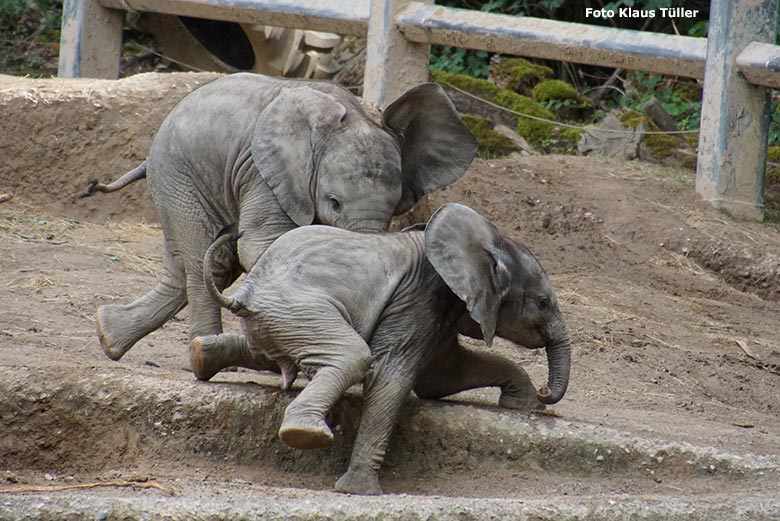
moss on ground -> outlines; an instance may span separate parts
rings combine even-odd
[[[541,81],[534,88],[532,92],[533,99],[539,102],[543,102],[559,100],[569,100],[589,108],[592,104],[589,99],[582,95],[569,83],[555,79]]]
[[[445,88],[450,85],[482,98],[490,102],[513,111],[535,117],[555,121],[555,116],[540,104],[532,99],[507,89],[499,87],[488,81],[463,75],[447,73],[439,71],[431,71],[431,80],[440,84]],[[516,123],[516,132],[533,145],[539,145],[552,134],[555,124],[511,114]]]
[[[508,58],[502,56],[498,62],[491,67],[491,76],[498,83],[508,89],[519,93],[528,94],[535,85],[540,82],[553,76],[553,72],[551,68],[542,65],[538,65],[521,58]]]
[[[695,171],[697,168],[698,157],[694,154],[691,154],[684,157],[682,161],[682,166]]]
[[[493,159],[505,156],[511,153],[520,151],[520,148],[509,138],[493,130],[491,122],[483,118],[467,114],[460,117],[469,128],[476,138],[478,143],[477,156],[482,159]]]
[[[658,130],[650,117],[646,115],[630,109],[628,109],[620,112],[617,116],[618,120],[622,122],[623,124],[632,128],[633,129],[637,129],[641,123],[644,125],[645,130]]]
[[[559,130],[559,136],[563,139],[565,139],[573,143],[578,143],[581,136],[584,132],[584,129],[576,128],[563,128]]]
[[[766,179],[766,183],[780,183],[780,146],[769,146],[767,150],[767,156]],[[776,163],[778,166],[771,165],[770,163]]]
[[[659,158],[664,158],[672,156],[674,150],[680,146],[679,140],[674,136],[666,134],[650,134],[645,137],[645,145],[650,152],[655,156]]]
[[[763,222],[769,224],[780,225],[780,203],[777,203],[770,201],[765,202],[764,217]]]

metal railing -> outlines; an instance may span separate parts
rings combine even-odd
[[[326,31],[368,37],[363,97],[381,107],[408,88],[427,79],[430,44],[449,45],[492,52],[705,79],[698,158],[696,190],[700,197],[716,206],[743,217],[761,219],[763,215],[763,187],[769,116],[769,87],[780,87],[780,46],[773,45],[778,14],[777,0],[712,0],[708,39],[696,38],[480,12],[433,5],[429,0],[64,0],[59,73],[60,77],[118,77],[123,11],[146,11],[227,21]]]

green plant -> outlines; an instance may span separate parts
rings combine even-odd
[[[27,36],[37,33],[41,33],[48,29],[54,29],[59,27],[62,7],[60,2],[53,0],[1,0],[0,5],[0,34],[7,36]]]
[[[431,50],[430,67],[434,70],[457,74],[463,74],[479,78],[487,78],[491,54],[485,51],[478,51],[446,46],[433,46]],[[436,4],[450,7],[511,15],[525,15],[550,17],[554,11],[564,5],[564,0],[437,0]]]
[[[487,78],[489,70],[489,54],[485,51],[478,51],[468,50],[463,48],[434,46],[431,51],[430,62],[430,69],[457,74],[463,74],[479,78]]]
[[[765,207],[764,218],[763,223],[771,225],[774,227],[778,227],[780,224],[780,205],[773,203],[766,203]]]
[[[56,62],[62,4],[56,0],[0,0],[0,52],[2,59],[0,73],[21,74],[50,74],[55,71],[44,69],[47,63]]]
[[[776,146],[780,146],[780,91],[772,89],[772,102],[770,112],[770,121],[768,135],[768,145],[771,147]]]
[[[565,99],[561,100],[555,99],[551,99],[547,101],[542,103],[544,107],[551,111],[551,112],[556,113],[563,109],[570,108],[574,108],[578,109],[585,108],[589,107],[591,105],[580,102],[574,101],[570,99]]]
[[[632,91],[620,97],[618,105],[639,112],[643,112],[643,106],[650,98],[655,97],[671,117],[675,119],[680,130],[698,130],[701,108],[701,91],[697,88],[696,96],[692,96],[687,87],[683,88],[686,97],[681,96],[679,91],[668,84],[664,78],[658,75],[644,72],[636,72],[631,75],[630,80]]]

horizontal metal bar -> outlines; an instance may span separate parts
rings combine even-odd
[[[370,0],[308,0],[304,2],[297,0],[100,0],[101,5],[109,8],[143,12],[147,11],[233,22],[266,25],[332,32],[337,34],[363,36],[367,34]]]
[[[776,88],[780,88],[780,46],[766,43],[753,42],[745,47],[735,60],[738,69],[744,76],[748,82],[752,84]]]
[[[530,57],[579,63],[703,79],[706,54],[706,39],[603,27],[590,25],[488,13],[412,2],[397,14],[396,21],[400,31],[413,42],[455,46]]]

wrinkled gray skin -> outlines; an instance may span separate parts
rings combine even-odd
[[[568,385],[570,362],[570,340],[552,285],[541,265],[528,249],[503,236],[491,223],[465,205],[447,204],[437,211],[422,232],[421,227],[400,233],[364,234],[317,226],[301,228],[285,234],[267,250],[231,298],[220,294],[208,270],[213,258],[225,250],[233,237],[223,235],[207,252],[204,277],[215,300],[241,317],[251,355],[276,361],[283,370],[285,387],[289,387],[299,367],[311,380],[287,409],[278,435],[288,445],[302,449],[328,446],[334,438],[324,416],[350,386],[363,381],[364,402],[361,422],[347,472],[336,482],[337,491],[361,494],[381,494],[378,475],[391,430],[411,389],[421,398],[439,398],[476,387],[497,386],[501,389],[500,406],[527,410],[560,401]],[[546,347],[549,369],[548,384],[537,392],[523,369],[496,354],[469,350],[458,344],[458,332],[484,340],[489,347],[495,335],[532,349]],[[219,336],[208,339],[211,347],[219,343]],[[200,339],[194,339],[193,350],[202,347]]]
[[[117,190],[145,176],[164,232],[164,273],[154,289],[128,305],[102,305],[97,312],[98,333],[103,350],[112,360],[119,360],[138,340],[156,329],[189,303],[189,338],[222,332],[220,309],[209,296],[204,285],[202,263],[207,248],[220,231],[235,223],[243,234],[235,249],[222,257],[214,272],[217,285],[222,289],[234,281],[241,272],[248,270],[276,238],[297,226],[319,223],[351,230],[385,231],[392,216],[408,211],[423,194],[454,181],[463,175],[474,156],[477,142],[458,117],[450,100],[439,86],[429,83],[415,87],[384,109],[381,126],[370,120],[353,95],[334,84],[280,79],[245,73],[220,78],[187,95],[171,112],[160,127],[145,163],[108,186],[94,182],[83,195]],[[238,334],[230,336],[239,347],[246,345]],[[277,369],[266,360],[256,368]],[[214,374],[195,372],[198,378],[206,380]]]

